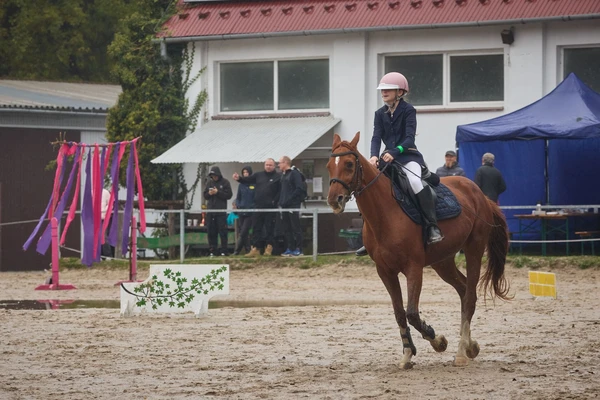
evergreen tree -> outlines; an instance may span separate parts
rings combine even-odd
[[[114,73],[123,90],[117,105],[109,110],[107,138],[111,141],[130,140],[141,135],[140,164],[144,181],[144,196],[152,200],[185,199],[187,188],[183,179],[181,165],[158,165],[149,163],[152,159],[160,155],[185,137],[186,132],[193,129],[201,107],[206,97],[206,92],[200,94],[191,110],[185,97],[186,90],[200,75],[189,77],[193,54],[187,53],[185,45],[169,45],[167,58],[162,57],[159,44],[155,40],[158,31],[166,19],[174,10],[168,1],[156,1],[144,12],[136,12],[125,19],[124,29],[118,33],[109,48],[109,53],[116,61]]]

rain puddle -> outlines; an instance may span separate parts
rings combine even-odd
[[[120,309],[120,300],[0,300],[0,309],[15,310],[45,310],[68,309]],[[230,307],[230,308],[285,307],[320,306],[386,304],[388,303],[382,301],[330,300],[211,300],[209,303],[209,309],[214,309]]]

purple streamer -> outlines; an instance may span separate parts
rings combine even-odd
[[[38,223],[29,237],[23,246],[23,250],[27,250],[31,244],[35,236],[36,236],[45,220],[48,214],[50,207],[53,202],[53,192],[46,208]],[[62,183],[65,168],[64,167],[67,161],[67,156],[66,151],[63,158],[63,168],[59,177],[59,188]],[[48,223],[48,228],[50,225]]]
[[[23,246],[24,251],[28,250],[28,249],[32,242],[34,238],[37,234],[47,215],[50,207],[53,201],[53,197],[51,194],[51,196],[48,203],[46,208],[38,223],[29,237]]]
[[[117,142],[114,146],[111,169],[112,191],[114,195],[113,203],[112,216],[111,215],[112,221],[110,228],[110,231],[107,238],[106,242],[110,244],[111,246],[116,247],[117,242],[118,238],[118,223],[119,201],[118,197],[119,191],[119,163],[120,165],[119,154],[121,142]]]
[[[92,193],[91,191],[93,178],[91,172],[92,148],[90,148],[86,165],[86,181],[83,194],[83,202],[81,215],[84,237],[84,245],[83,250],[82,263],[88,267],[92,265],[94,256],[93,252],[94,242],[93,204],[92,199]]]
[[[68,181],[53,215],[58,218],[59,224],[68,200],[71,194],[72,185],[77,172],[79,163],[78,162],[81,148],[77,147],[74,158],[73,166],[69,175]],[[44,232],[37,243],[36,250],[38,253],[42,254],[46,253],[51,243],[51,225],[48,223]],[[63,163],[63,172],[66,165],[66,159]]]
[[[122,253],[124,257],[127,254],[129,241],[129,230],[131,226],[131,218],[133,211],[134,187],[135,187],[134,180],[134,166],[133,159],[134,161],[133,146],[136,144],[130,144],[130,148],[129,157],[126,174],[127,196],[123,219],[122,242]]]

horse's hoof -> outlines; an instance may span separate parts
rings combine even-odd
[[[433,348],[436,352],[443,352],[447,349],[448,343],[447,339],[442,335],[438,335],[430,342]]]
[[[466,357],[460,356],[456,356],[454,359],[453,365],[456,367],[464,367],[468,365],[469,361],[470,360]]]
[[[476,358],[480,351],[480,348],[477,342],[476,341],[472,341],[470,346],[466,349],[466,356],[472,359]]]
[[[401,369],[406,370],[412,369],[414,365],[414,362],[407,362],[405,363],[401,363],[400,366]]]

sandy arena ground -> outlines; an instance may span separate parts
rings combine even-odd
[[[418,352],[413,370],[398,369],[402,349],[389,298],[372,265],[335,265],[308,269],[260,267],[230,272],[230,300],[267,300],[281,302],[321,301],[321,305],[273,307],[210,309],[207,317],[196,319],[191,314],[121,318],[117,309],[0,310],[0,400],[27,399],[438,399],[587,399],[600,397],[600,321],[599,268],[582,270],[574,266],[557,268],[559,299],[534,299],[528,292],[527,270],[506,267],[515,301],[484,304],[480,298],[471,331],[481,347],[480,356],[463,369],[451,366],[457,348],[460,316],[458,295],[429,269],[425,270],[420,315],[450,342],[446,353],[436,353],[426,341],[413,333]],[[119,291],[112,284],[126,277],[127,271],[96,267],[61,272],[61,283],[74,283],[79,290],[68,292],[37,292],[32,290],[46,278],[44,273],[0,273],[0,299],[119,299]]]

